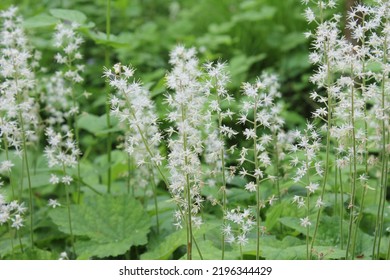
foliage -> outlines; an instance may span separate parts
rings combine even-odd
[[[297,5],[297,0],[199,0],[167,1],[116,0],[106,1],[64,0],[52,1],[4,1],[0,2],[0,139],[0,259],[7,259],[319,259],[390,259],[389,165],[389,72],[386,40],[376,39],[389,37],[386,23],[390,13],[390,6],[382,1],[370,1],[369,6],[357,6],[347,18],[341,0],[335,8],[332,1],[301,1],[303,5]],[[354,19],[362,14],[370,24]],[[352,38],[343,37],[345,30],[350,31]],[[385,12],[379,14],[378,5],[383,5]]]

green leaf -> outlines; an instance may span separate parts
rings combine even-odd
[[[167,236],[163,242],[159,244],[156,248],[143,254],[141,257],[142,260],[167,260],[178,247],[186,245],[186,231],[184,230],[179,230]]]
[[[16,254],[12,255],[13,254],[8,255],[5,259],[12,260],[53,260],[58,259],[52,252],[44,250],[42,250],[38,248],[30,249],[32,248],[28,248],[21,252],[17,252]]]
[[[90,31],[92,32],[88,32],[88,36],[98,44],[109,46],[116,48],[130,47],[130,42],[134,42],[134,38],[133,34],[126,32],[121,33],[117,36],[113,34],[110,35],[110,39],[108,41],[106,33],[100,32]]]
[[[30,176],[31,182],[31,186],[32,188],[36,188],[46,186],[50,184],[49,179],[50,181],[50,174],[46,173],[42,173],[40,174],[32,175]],[[26,189],[28,186],[28,177],[26,176],[23,181],[23,185]]]
[[[219,248],[215,247],[215,246],[212,241],[208,240],[200,240],[198,243],[199,248],[201,253],[202,253],[203,260],[220,260],[222,256],[222,250]],[[240,257],[239,250],[229,251],[231,250],[226,250],[225,253],[224,259],[228,260],[232,260],[239,259]],[[200,256],[194,245],[192,259],[195,260],[201,260]],[[186,259],[186,255],[185,254],[182,258],[182,259]]]
[[[89,240],[76,242],[76,249],[80,258],[87,258],[96,256],[100,258],[124,254],[132,245],[142,245],[147,243],[147,236],[150,226],[150,218],[145,212],[140,202],[129,196],[124,196],[117,197],[107,195],[103,196],[92,196],[86,197],[84,203],[79,205],[71,205],[72,226],[74,235],[87,237]],[[68,213],[66,208],[56,208],[50,214],[51,218],[61,231],[70,234],[69,230]]]
[[[277,9],[274,7],[268,6],[264,6],[260,11],[252,10],[247,11],[245,12],[239,13],[231,19],[235,22],[241,22],[252,21],[254,22],[259,21],[272,19],[276,13]]]
[[[79,117],[78,122],[77,120],[78,126],[81,130],[82,129],[86,130],[96,136],[101,136],[111,132],[115,132],[119,130],[120,130],[117,126],[118,123],[116,118],[111,118],[111,127],[109,130],[107,126],[106,114],[99,116],[92,114],[85,113]]]
[[[246,78],[247,73],[250,68],[253,64],[262,60],[266,58],[266,54],[260,54],[255,56],[251,56],[249,57],[244,54],[238,54],[231,59],[229,65],[229,70],[231,74],[232,80],[232,85],[236,86],[238,87]]]
[[[31,244],[29,237],[21,237],[21,240],[14,239],[13,242],[13,246],[10,240],[10,238],[8,234],[2,234],[4,235],[0,235],[0,257],[3,258],[8,257],[6,258],[11,258],[12,256],[12,250],[14,249],[15,252],[21,252],[21,249],[19,243],[20,242],[23,244],[24,249]]]
[[[29,28],[50,27],[55,25],[58,23],[58,19],[46,14],[40,14],[33,17],[27,19],[23,21],[23,27],[28,28]]]
[[[299,245],[297,246],[293,246],[285,248],[278,248],[274,247],[264,246],[262,250],[262,256],[270,260],[300,260],[307,259],[307,249],[306,245]],[[313,249],[314,253],[313,258],[320,259],[341,259],[345,257],[345,250],[341,250],[331,246],[315,246]]]
[[[87,18],[85,14],[77,10],[63,9],[51,9],[50,12],[51,15],[55,17],[60,19],[69,21],[74,22],[79,24],[83,24],[86,20]]]
[[[286,207],[284,201],[283,203],[277,204],[274,206],[270,208],[266,215],[267,216],[266,221],[265,220],[267,230],[272,230],[274,226],[278,223],[278,219],[280,218],[284,208]]]
[[[293,229],[297,232],[302,234],[305,235],[307,234],[307,229],[304,227],[300,225],[300,219],[296,217],[283,217],[278,220],[282,223],[282,224],[288,227]],[[310,226],[309,235],[311,237],[313,236],[314,230],[314,226],[315,228],[314,222],[312,222],[312,226]]]

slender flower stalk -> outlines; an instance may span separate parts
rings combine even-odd
[[[276,132],[283,124],[283,120],[275,114],[276,111],[269,110],[274,104],[274,99],[280,97],[279,86],[276,76],[267,74],[263,74],[254,84],[244,83],[243,88],[243,94],[248,97],[248,101],[244,102],[242,112],[238,122],[244,124],[249,122],[250,128],[245,129],[243,133],[247,140],[253,141],[251,149],[243,148],[240,153],[241,157],[239,160],[241,166],[245,161],[254,164],[254,171],[250,173],[244,169],[239,173],[244,176],[249,176],[255,179],[244,187],[250,192],[255,192],[256,202],[255,210],[256,224],[256,259],[260,259],[260,238],[262,234],[261,218],[260,213],[261,209],[265,207],[265,202],[261,199],[260,184],[264,178],[274,180],[275,176],[264,174],[265,169],[271,165],[272,161],[266,148],[271,142],[272,136],[265,134],[259,137],[259,129],[269,129]],[[276,199],[273,197],[267,201],[271,204]],[[254,152],[250,160],[248,151]],[[253,114],[253,120],[250,119],[250,114]]]
[[[209,125],[211,130],[208,135],[205,145],[206,154],[205,161],[210,165],[215,164],[215,168],[211,171],[216,178],[221,178],[220,183],[222,184],[218,192],[222,194],[221,206],[224,217],[226,216],[227,208],[227,191],[228,171],[226,167],[226,162],[227,150],[225,147],[225,137],[230,138],[234,137],[238,133],[231,128],[222,123],[227,117],[231,120],[233,116],[233,112],[228,109],[223,109],[224,102],[230,104],[233,98],[229,94],[226,88],[229,81],[229,77],[226,68],[226,64],[220,62],[214,63],[210,62],[205,64],[206,74],[207,79],[206,83],[209,89],[206,94],[210,101],[209,105],[210,119],[211,123]],[[222,234],[221,244],[222,250],[222,261],[225,257],[225,234]],[[216,124],[212,122],[213,119],[211,115],[212,113],[216,114],[217,119]],[[225,228],[225,218],[222,222],[222,227]]]
[[[135,173],[139,173],[138,186],[141,186],[142,177],[151,179],[145,182],[145,188],[151,180],[152,181],[154,202],[157,222],[157,230],[159,233],[158,203],[157,200],[157,187],[153,167],[157,169],[163,180],[167,185],[168,181],[162,168],[162,164],[165,159],[158,150],[162,137],[157,124],[157,119],[153,102],[150,98],[150,93],[140,83],[133,81],[134,69],[128,66],[124,66],[117,64],[111,69],[105,68],[104,75],[110,86],[118,91],[110,97],[111,114],[117,117],[126,130],[124,147],[129,156],[130,162],[135,161],[138,167]]]
[[[167,87],[175,92],[167,95],[166,101],[172,110],[168,115],[167,120],[173,124],[167,131],[171,138],[168,143],[168,147],[170,151],[168,158],[168,167],[170,171],[170,180],[169,189],[179,209],[176,218],[176,226],[181,227],[184,219],[187,235],[187,258],[192,260],[193,227],[199,227],[202,223],[201,217],[197,216],[202,206],[203,199],[200,193],[200,189],[203,184],[202,179],[202,172],[199,157],[203,150],[202,145],[201,126],[205,120],[202,113],[205,103],[204,89],[202,85],[198,80],[201,74],[195,54],[195,49],[186,49],[182,46],[178,46],[170,53],[170,64],[174,67],[167,76]]]
[[[110,40],[111,32],[111,0],[107,0],[106,3],[106,38],[107,44],[105,47],[105,67],[110,67],[110,48],[108,44]],[[111,162],[112,142],[112,135],[110,131],[107,135],[107,161],[108,165],[107,176],[107,192],[109,193],[111,192],[112,170]],[[106,103],[106,124],[108,129],[112,128],[111,127],[110,100],[110,96],[107,88]]]
[[[81,75],[84,71],[85,65],[81,64],[80,61],[83,57],[79,50],[81,45],[84,41],[82,37],[78,34],[77,30],[79,26],[76,22],[67,23],[69,22],[65,22],[57,24],[54,36],[54,43],[55,47],[61,50],[55,55],[55,59],[58,64],[63,64],[64,68],[58,72],[59,77],[68,82],[67,90],[69,100],[71,104],[68,116],[73,118],[72,123],[69,118],[68,121],[73,128],[76,142],[78,146],[80,142],[78,123],[79,107],[78,100],[80,96],[77,94],[76,85],[84,81]],[[81,177],[80,158],[77,158],[77,178],[76,182],[77,190],[77,202],[80,203],[81,191]],[[78,153],[77,157],[81,156]],[[78,151],[79,147],[77,147]]]
[[[79,154],[81,153],[79,149],[76,141],[74,141],[74,137],[73,133],[69,131],[64,135],[60,133],[54,131],[54,129],[50,127],[46,129],[46,136],[48,141],[48,145],[45,149],[45,156],[47,159],[49,168],[57,167],[62,170],[62,176],[60,177],[56,174],[51,174],[50,183],[54,185],[57,185],[62,183],[65,188],[66,192],[66,199],[68,211],[68,220],[71,240],[71,244],[74,255],[76,257],[76,252],[74,244],[75,240],[73,233],[72,220],[70,206],[70,194],[69,189],[74,179],[67,173],[67,168],[76,168],[78,164]]]
[[[30,168],[30,163],[28,149],[29,144],[38,140],[37,134],[38,128],[38,108],[34,98],[31,96],[35,86],[35,79],[34,74],[31,69],[31,63],[32,57],[26,36],[22,27],[22,18],[17,16],[17,8],[11,6],[9,9],[0,13],[1,18],[4,23],[0,35],[0,78],[2,78],[2,82],[0,86],[1,99],[0,106],[0,116],[2,125],[1,130],[1,134],[6,140],[6,149],[13,147],[26,166],[26,171],[29,195],[30,225],[30,236],[31,246],[33,249],[34,243],[33,229],[34,225],[34,210]]]
[[[323,200],[327,184],[330,176],[331,162],[331,134],[333,122],[333,113],[335,105],[335,98],[338,92],[334,90],[334,70],[338,61],[341,57],[338,45],[339,33],[340,32],[337,26],[341,16],[336,14],[329,20],[325,20],[325,10],[334,8],[336,4],[334,0],[322,1],[314,1],[319,14],[318,19],[311,8],[307,6],[305,15],[308,23],[315,22],[317,26],[314,34],[307,33],[308,37],[313,37],[313,51],[309,57],[312,64],[318,65],[316,73],[312,75],[311,82],[317,85],[317,87],[326,91],[326,96],[320,96],[317,92],[313,92],[310,97],[316,101],[323,104],[324,108],[321,108],[314,112],[314,116],[324,120],[326,124],[324,128],[326,136],[325,159],[325,164],[320,197],[321,201]],[[317,236],[318,228],[320,224],[321,207],[317,214],[313,236],[311,244],[310,256],[312,253],[315,241]],[[309,1],[302,2],[307,5]]]

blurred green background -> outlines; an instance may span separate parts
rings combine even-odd
[[[95,93],[104,86],[104,81],[100,78],[105,59],[105,50],[109,50],[110,64],[120,61],[124,64],[131,64],[138,69],[137,73],[150,88],[156,99],[165,89],[162,80],[169,66],[167,65],[169,52],[178,42],[188,47],[197,47],[201,61],[221,59],[228,62],[232,81],[230,85],[232,92],[239,97],[241,82],[254,80],[264,70],[276,72],[279,76],[282,86],[283,97],[288,107],[305,118],[310,117],[313,105],[307,96],[311,86],[308,80],[313,67],[307,62],[310,43],[302,34],[310,28],[303,17],[304,7],[299,0],[183,0],[179,1],[169,0],[111,0],[111,33],[110,40],[106,41],[106,14],[107,0],[90,1],[86,0],[48,0],[36,1],[30,0],[18,1],[2,0],[0,4],[1,10],[13,4],[20,8],[20,14],[27,20],[26,27],[35,45],[44,52],[42,65],[52,65],[53,53],[50,41],[54,26],[46,22],[49,18],[51,9],[59,8],[81,11],[86,17],[82,30],[86,39],[83,52],[87,63],[86,86],[90,92]],[[102,93],[101,98],[95,98],[91,110],[101,114],[105,99]],[[339,1],[338,8],[339,12],[344,14],[349,1]]]

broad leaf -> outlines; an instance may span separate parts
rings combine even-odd
[[[51,9],[50,12],[50,14],[57,18],[73,22],[80,24],[83,24],[86,20],[87,18],[85,14],[81,12],[76,10],[62,9]]]
[[[77,253],[84,257],[82,258],[96,256],[101,258],[109,256],[115,256],[125,253],[132,245],[141,245],[147,243],[147,236],[150,226],[150,217],[145,213],[141,204],[136,200],[128,196],[115,197],[106,195],[107,196],[92,196],[86,197],[83,204],[71,206],[72,225],[74,235],[83,236],[89,238],[88,242],[83,241],[76,244],[76,248],[81,250]],[[51,218],[61,231],[70,234],[69,227],[67,208],[56,208],[50,214]]]
[[[40,14],[33,17],[24,20],[23,25],[25,28],[31,28],[48,27],[56,25],[58,23],[58,19],[46,14]]]
[[[185,230],[179,230],[175,232],[174,232],[165,238],[165,240],[158,245],[160,246],[158,246],[152,250],[147,252],[141,256],[141,259],[146,260],[167,260],[175,250],[181,246],[184,246],[186,243],[186,234]]]

